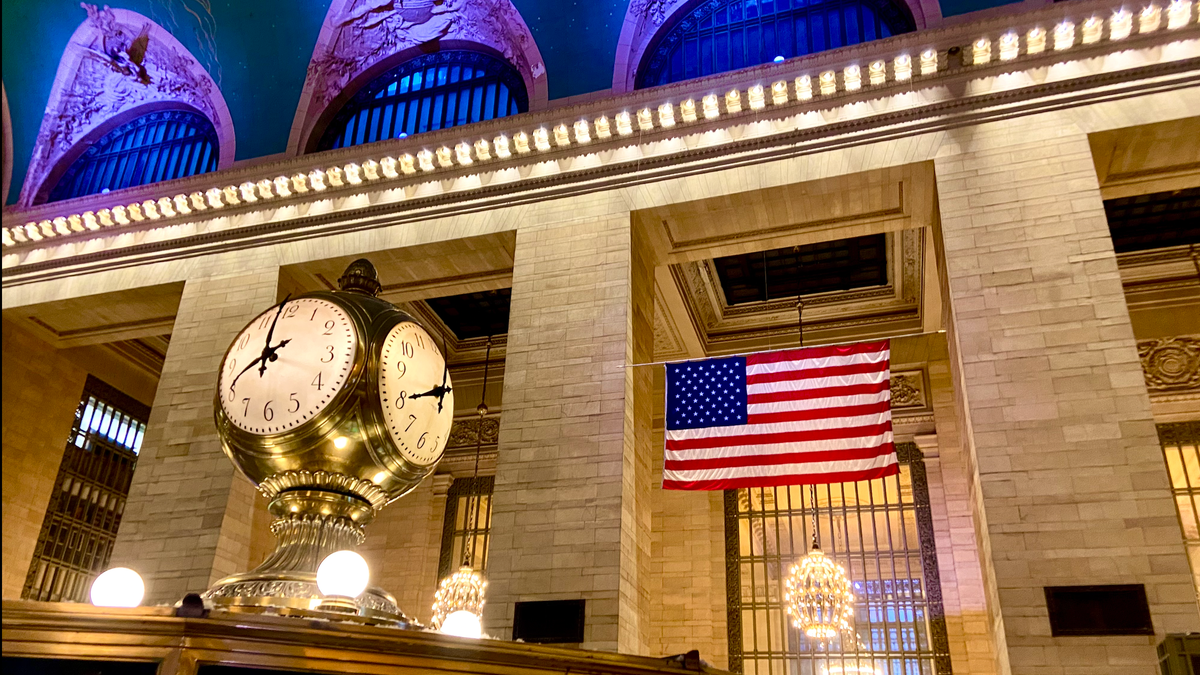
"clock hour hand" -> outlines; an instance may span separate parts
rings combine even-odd
[[[408,399],[415,399],[430,396],[436,396],[439,398],[438,405],[438,411],[441,412],[445,395],[451,392],[453,388],[442,385],[438,385],[427,391],[422,393],[409,395]]]

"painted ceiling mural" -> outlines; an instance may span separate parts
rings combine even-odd
[[[331,6],[328,0],[117,0],[109,6],[141,14],[173,35],[194,60],[206,70],[224,96],[236,135],[236,160],[285,153],[313,53]],[[12,184],[5,203],[15,203],[24,179],[54,83],[56,72],[71,36],[89,16],[78,0],[7,0],[0,4],[2,75],[10,109],[13,134]],[[630,0],[511,0],[543,58],[548,100],[607,90],[613,86],[614,61]],[[387,10],[437,2],[433,0],[373,0],[367,4],[382,7],[359,19],[360,23],[394,15]],[[1002,4],[1008,0],[942,0],[942,15],[948,16]],[[656,5],[656,0],[639,0],[643,4]],[[468,4],[488,0],[456,0]]]

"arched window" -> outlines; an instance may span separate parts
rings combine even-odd
[[[318,150],[341,148],[517,114],[528,110],[528,97],[522,76],[504,60],[481,53],[468,51],[445,51],[417,57],[392,69],[360,89],[332,120],[317,146]]]
[[[183,110],[159,110],[141,116],[115,128],[90,145],[70,166],[51,190],[47,201],[55,201],[210,172],[217,168],[220,143],[212,123],[201,114]]]
[[[771,62],[778,57],[789,58],[882,38],[914,30],[915,24],[907,8],[888,0],[698,0],[686,5],[673,15],[651,42],[644,55],[636,79],[636,88],[650,87]]]

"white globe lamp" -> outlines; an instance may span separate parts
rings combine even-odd
[[[353,613],[359,610],[355,599],[366,589],[370,576],[369,568],[365,560],[358,553],[348,550],[341,550],[331,554],[322,561],[317,571],[317,587],[325,597],[318,604],[317,609]]]
[[[440,628],[440,633],[461,637],[473,638],[478,639],[482,637],[482,627],[480,617],[475,613],[465,610],[458,610],[448,615],[443,621]]]
[[[103,607],[123,607],[130,608],[139,606],[144,597],[145,587],[140,575],[131,569],[122,567],[107,570],[98,576],[92,584],[90,591],[90,598],[93,605]]]

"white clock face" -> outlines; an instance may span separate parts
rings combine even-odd
[[[232,424],[244,431],[259,434],[275,434],[292,430],[319,414],[345,385],[354,361],[357,344],[356,328],[345,311],[331,302],[313,298],[299,298],[270,309],[255,319],[238,335],[222,363],[219,384],[221,406]]]
[[[443,356],[428,333],[416,323],[404,322],[392,328],[382,346],[380,365],[379,389],[384,419],[392,438],[406,460],[420,466],[428,466],[440,459],[446,445],[453,418],[454,406],[452,387]]]

